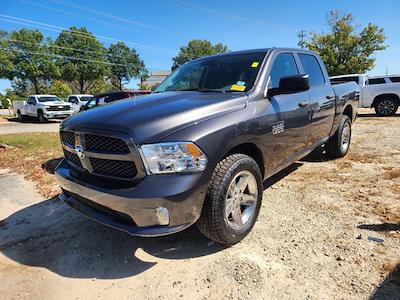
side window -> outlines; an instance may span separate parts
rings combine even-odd
[[[118,95],[120,94],[110,94],[112,95],[105,96],[104,99],[104,103],[107,103],[118,100],[119,99]]]
[[[278,88],[279,86],[280,79],[287,76],[297,75],[300,73],[299,72],[296,65],[294,57],[291,53],[282,53],[284,54],[279,54],[276,58],[273,64],[270,75],[271,80],[270,85],[271,83],[271,88]]]
[[[393,83],[399,83],[400,81],[400,76],[396,76],[394,77],[389,77],[390,81]]]
[[[36,102],[34,97],[28,97],[27,103],[32,105],[36,103],[34,102]]]
[[[359,77],[357,76],[346,76],[348,77],[344,77],[330,78],[331,82],[337,83],[346,82],[351,82],[353,81],[357,83],[358,85],[359,81]]]
[[[69,102],[76,104],[78,104],[78,100],[77,97],[74,96],[69,98]]]
[[[372,78],[368,79],[368,84],[371,85],[380,84],[384,84],[386,83],[384,78]]]
[[[323,74],[319,63],[315,56],[306,54],[299,54],[300,59],[306,73],[309,74],[310,85],[313,86],[321,85],[325,83],[324,75]]]

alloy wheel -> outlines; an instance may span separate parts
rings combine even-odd
[[[241,171],[234,177],[229,186],[225,201],[225,208],[224,219],[228,226],[235,230],[241,230],[249,223],[255,211],[256,203],[257,205],[258,193],[257,182],[255,177],[250,171]]]

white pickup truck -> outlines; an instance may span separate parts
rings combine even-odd
[[[94,97],[93,95],[85,94],[77,94],[73,95],[70,95],[68,96],[66,101],[71,104],[73,108],[74,114],[80,112],[82,106],[86,105],[86,103]]]
[[[331,83],[333,84],[337,83],[354,81],[359,85],[360,91],[359,107],[370,108],[374,108],[378,116],[391,116],[395,114],[400,104],[400,75],[377,76],[371,77],[367,76],[364,74],[350,74],[348,75],[343,75],[330,77]]]
[[[28,96],[26,101],[13,101],[14,110],[17,114],[19,120],[22,120],[26,117],[37,117],[40,122],[45,122],[49,119],[64,118],[71,116],[73,113],[73,109],[71,104],[62,101],[61,99],[54,95],[32,95]]]

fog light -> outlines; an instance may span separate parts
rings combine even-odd
[[[156,214],[158,221],[159,225],[168,225],[169,223],[169,212],[167,208],[163,207],[160,207],[156,208]]]

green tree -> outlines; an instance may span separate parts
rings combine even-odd
[[[211,55],[228,52],[228,47],[222,44],[223,43],[218,43],[214,45],[208,40],[202,40],[197,39],[189,41],[188,45],[180,47],[180,51],[178,55],[173,58],[173,63],[172,70],[174,70],[183,64],[191,60]]]
[[[4,78],[6,79],[10,77],[10,73],[13,69],[13,67],[11,59],[11,52],[9,49],[10,45],[9,44],[9,39],[8,41],[9,36],[8,32],[1,30],[0,31],[0,78]]]
[[[53,81],[49,89],[49,91],[51,94],[59,96],[60,98],[64,98],[65,99],[68,95],[72,94],[72,89],[68,83],[60,80],[57,80]]]
[[[102,43],[98,41],[96,37],[84,27],[80,28],[72,27],[68,30],[62,31],[56,40],[54,46],[54,52],[63,57],[58,58],[57,62],[61,70],[61,79],[72,83],[74,89],[80,93],[85,93],[90,90],[96,80],[104,77],[108,71],[108,63],[106,59],[106,50]]]
[[[139,55],[135,49],[130,49],[124,42],[120,42],[111,45],[108,49],[107,56],[110,63],[110,68],[109,79],[111,83],[115,88],[119,90],[123,90],[123,85],[129,83],[131,79],[135,78],[139,78],[143,76],[143,73],[147,73],[146,72],[144,61],[140,59]]]
[[[104,79],[105,78],[100,78],[96,80],[95,80],[90,88],[87,93],[95,95],[97,94],[114,91],[115,89],[115,88],[109,81]]]
[[[375,63],[375,59],[372,55],[377,51],[384,50],[387,46],[383,44],[386,38],[383,29],[375,25],[370,23],[360,31],[358,25],[354,25],[354,17],[350,14],[344,14],[339,11],[330,11],[328,18],[328,23],[330,28],[330,32],[325,34],[320,34],[313,32],[309,40],[304,40],[299,42],[299,46],[305,47],[316,52],[320,55],[326,66],[330,76],[354,73],[364,73],[374,67]]]
[[[42,33],[38,30],[21,29],[21,30],[12,32],[9,34],[2,32],[0,36],[3,48],[0,56],[5,57],[6,63],[1,63],[0,76],[14,81],[15,86],[22,86],[26,87],[32,85],[35,93],[39,94],[46,89],[48,81],[59,75],[59,71],[56,65],[50,49],[51,39],[45,39]]]

